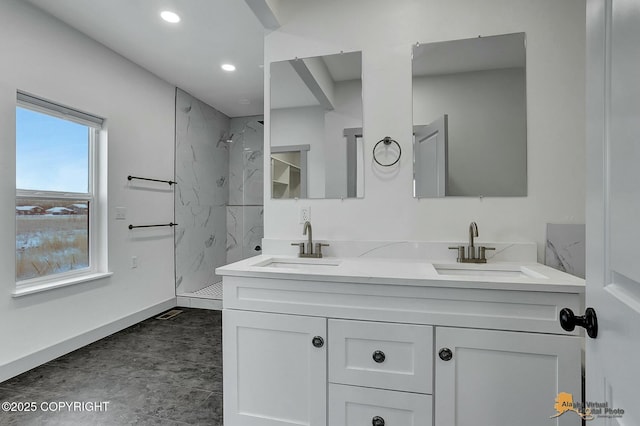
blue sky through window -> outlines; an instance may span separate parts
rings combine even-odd
[[[89,141],[89,127],[69,121],[23,108],[16,107],[16,187],[20,189],[88,193]]]

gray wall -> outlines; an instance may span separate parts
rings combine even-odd
[[[327,111],[321,106],[309,106],[275,109],[271,110],[271,146],[304,145],[311,145],[308,154],[308,198],[339,198],[347,196],[346,178],[347,174],[345,128],[355,128],[362,127],[362,85],[360,79],[335,83],[334,110]]]
[[[271,111],[271,146],[311,145],[307,155],[308,166],[307,175],[308,180],[307,189],[308,198],[324,198],[325,192],[325,147],[324,143],[325,131],[324,125],[325,109],[320,106],[307,106],[302,107],[275,109]],[[269,169],[267,177],[271,180],[271,173]]]
[[[449,131],[448,160],[449,186],[447,195],[457,196],[521,195],[526,194],[526,172],[527,168],[525,75],[523,69],[513,68],[451,74],[418,78],[413,78],[413,116],[415,125],[429,124],[444,114],[448,114]]]
[[[325,174],[325,198],[347,198],[347,162],[346,153],[347,147],[344,129],[349,128],[362,128],[362,84],[361,80],[351,80],[335,83],[334,110],[325,112],[325,167],[329,172]]]

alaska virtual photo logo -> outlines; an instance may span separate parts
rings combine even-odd
[[[583,419],[586,420],[592,420],[596,418],[605,418],[622,417],[624,413],[624,410],[620,408],[611,408],[607,402],[574,402],[572,393],[560,392],[557,396],[555,401],[554,408],[557,411],[555,415],[550,416],[550,418],[556,418],[568,412],[573,412]]]

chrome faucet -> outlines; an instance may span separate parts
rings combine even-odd
[[[474,237],[478,237],[478,228],[476,222],[471,222],[469,226],[469,244],[466,248],[462,245],[453,247],[449,247],[449,249],[457,250],[458,253],[457,262],[462,263],[487,263],[486,254],[486,250],[495,250],[495,248],[483,246],[478,246],[477,251],[474,242]]]
[[[310,222],[309,221],[305,221],[303,228],[303,235],[308,235],[307,249],[307,253],[309,254],[313,254],[313,248],[312,231],[312,227]]]
[[[299,247],[298,257],[315,258],[323,258],[322,247],[329,246],[329,244],[323,243],[315,243],[315,252],[312,236],[312,227],[310,221],[305,221],[303,228],[303,234],[308,236],[306,247],[304,242],[298,243],[291,243],[291,245]]]
[[[475,259],[476,255],[474,243],[474,237],[478,237],[478,230],[476,222],[471,222],[469,226],[469,239],[468,254],[467,258],[470,259]]]

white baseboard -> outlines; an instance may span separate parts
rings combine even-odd
[[[0,383],[29,370],[59,357],[122,330],[155,315],[163,312],[176,306],[176,298],[174,297],[136,313],[130,315],[105,325],[69,339],[6,364],[0,367]]]
[[[177,307],[185,307],[202,309],[215,310],[222,310],[222,300],[205,298],[194,297],[183,295],[179,295],[177,298]]]

